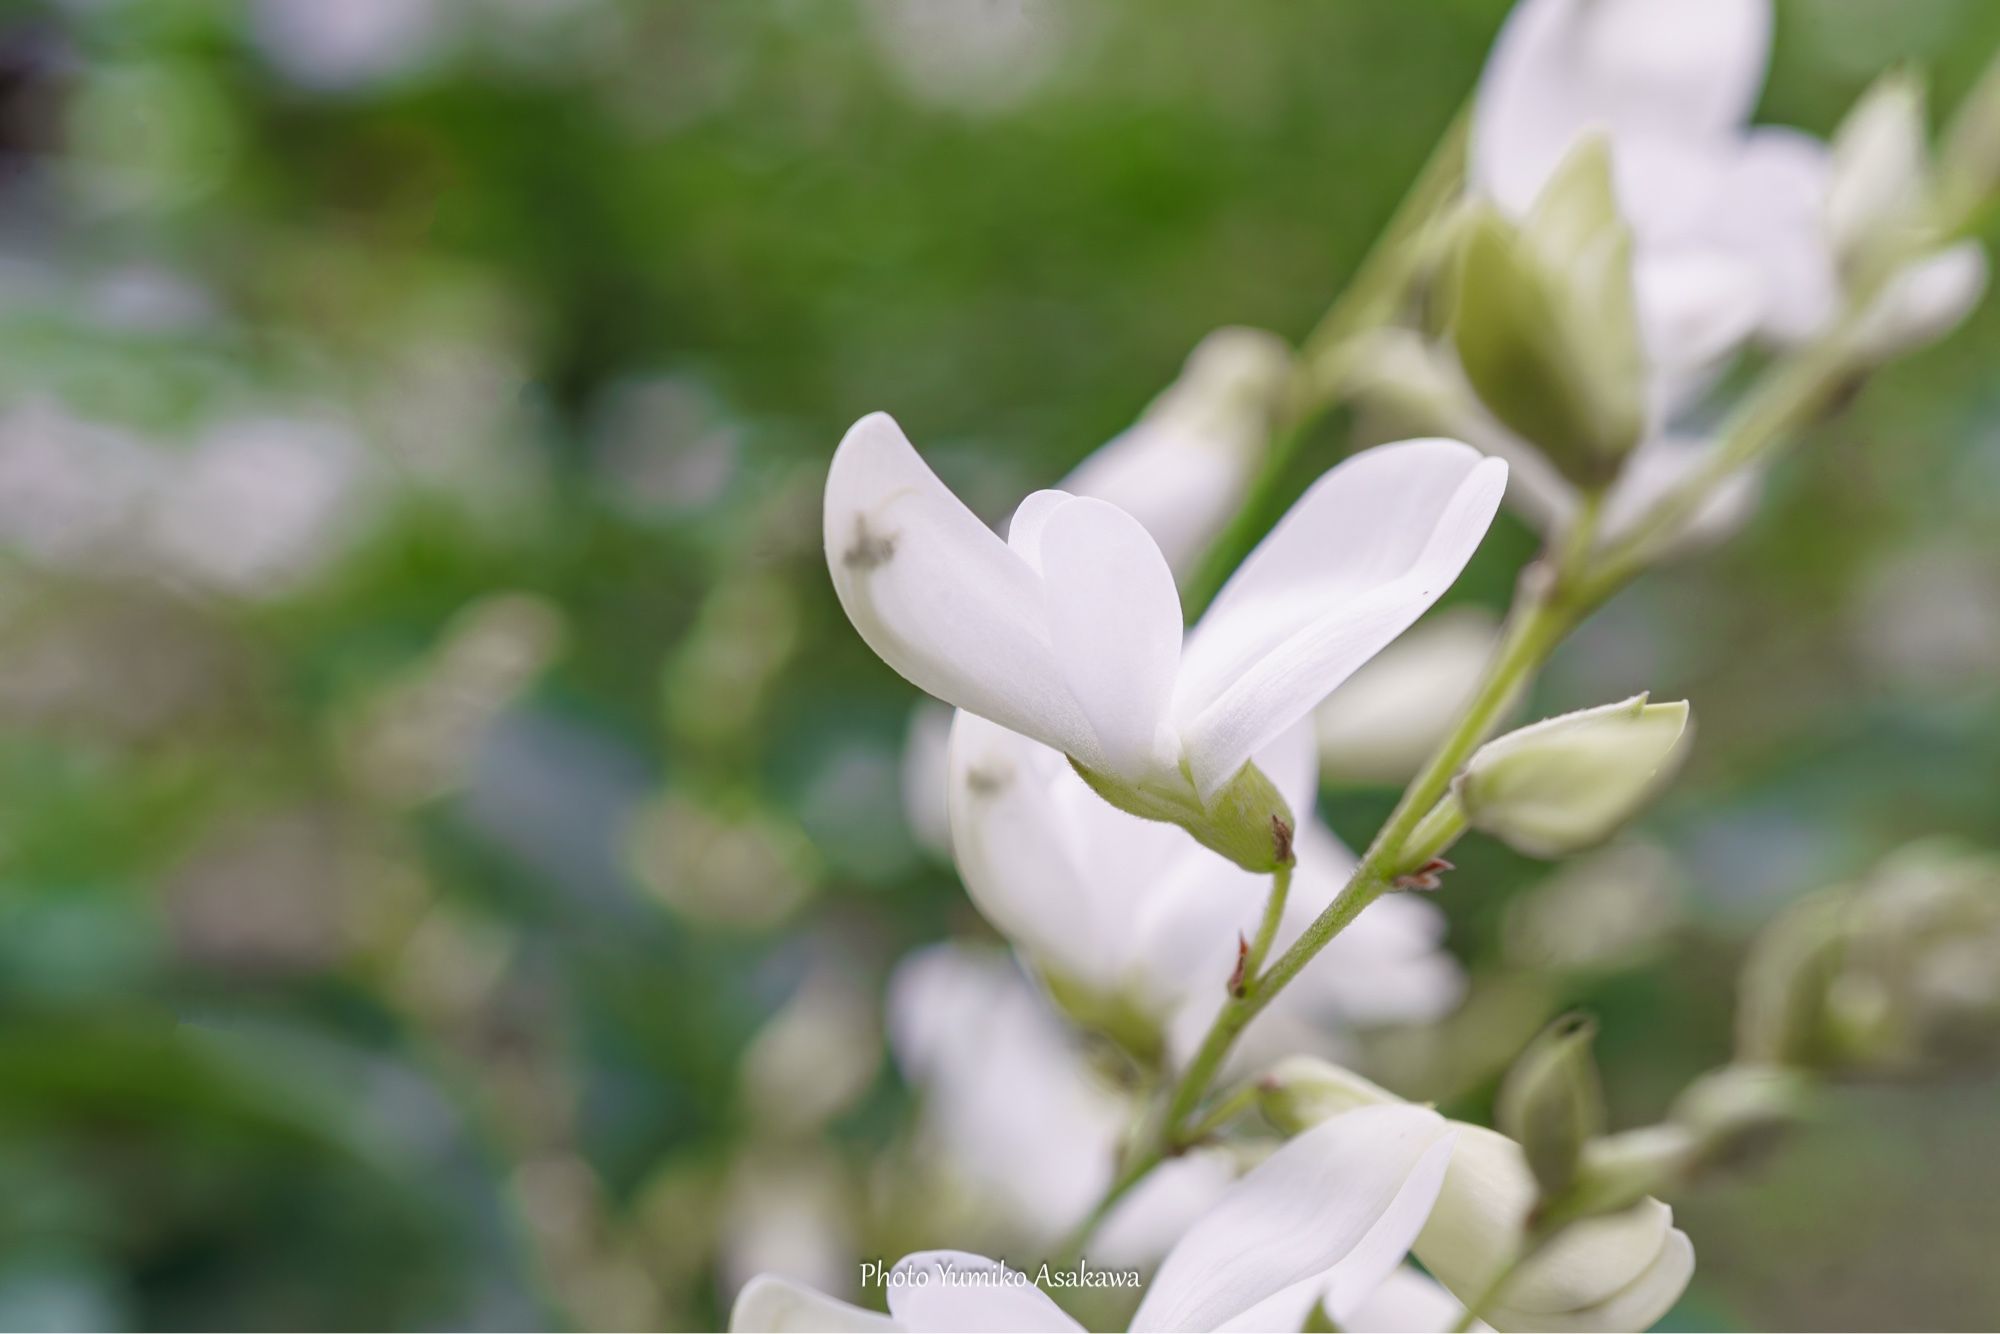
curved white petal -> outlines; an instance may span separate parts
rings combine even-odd
[[[1042,523],[1039,546],[1051,643],[1066,683],[1093,728],[1104,762],[1114,774],[1135,775],[1173,767],[1172,751],[1163,745],[1162,729],[1180,661],[1182,613],[1173,577],[1157,546],[1137,520],[1105,501],[1076,497],[1057,507]]]
[[[1825,329],[1837,315],[1841,300],[1840,281],[1824,218],[1831,178],[1831,155],[1826,143],[1802,132],[1784,127],[1766,126],[1754,128],[1741,140],[1725,192],[1727,205],[1711,212],[1705,239],[1730,247],[1754,264],[1761,275],[1764,306],[1760,327],[1765,335],[1782,343],[1801,342]]]
[[[1715,444],[1711,440],[1661,435],[1646,441],[1633,453],[1607,497],[1602,520],[1601,541],[1612,541],[1624,535],[1661,497],[1706,462]],[[1739,470],[1714,489],[1681,532],[1672,535],[1662,551],[1684,551],[1720,541],[1741,528],[1754,511],[1761,486],[1761,475],[1754,469]]]
[[[1314,483],[1236,572],[1188,640],[1173,704],[1187,760],[1199,791],[1206,797],[1220,788],[1255,751],[1278,737],[1426,610],[1456,578],[1489,527],[1505,486],[1506,465],[1454,440],[1418,440],[1371,449],[1348,459]]]
[[[1463,1300],[1476,1297],[1511,1256],[1538,1190],[1519,1145],[1484,1127],[1460,1125],[1455,1153],[1437,1203],[1413,1247],[1427,1268]],[[1604,1305],[1652,1271],[1673,1236],[1671,1209],[1659,1201],[1647,1198],[1627,1210],[1574,1223],[1516,1274],[1504,1295],[1507,1310],[1518,1314],[1488,1313],[1496,1327],[1534,1329],[1563,1313],[1585,1312]]]
[[[1667,1236],[1652,1263],[1625,1287],[1597,1304],[1573,1310],[1523,1309],[1509,1297],[1490,1313],[1496,1328],[1591,1334],[1598,1331],[1647,1331],[1672,1308],[1686,1288],[1694,1269],[1694,1249],[1686,1234],[1675,1228]]]
[[[1578,135],[1592,128],[1609,131],[1615,143],[1634,134],[1719,137],[1743,122],[1757,98],[1768,54],[1771,20],[1769,0],[1701,0],[1684,4],[1662,4],[1655,0],[1524,0],[1514,8],[1496,41],[1478,89],[1471,148],[1473,179],[1509,209],[1524,211]]]
[[[936,1250],[907,1254],[895,1267],[888,1295],[891,1312],[905,1327],[931,1334],[1008,1334],[1063,1334],[1084,1329],[1023,1274],[987,1257],[960,1251]]]
[[[1119,924],[1114,917],[1096,911],[1097,900],[1062,810],[1061,789],[1067,783],[1082,784],[1059,754],[973,714],[959,710],[951,724],[946,795],[954,860],[975,907],[998,931],[1042,962],[1080,983],[1096,983]]]
[[[1044,624],[1042,585],[1034,569],[981,523],[922,462],[896,423],[883,412],[860,419],[845,435],[830,466],[824,501],[824,534],[829,570],[843,608],[870,647],[901,675],[930,694],[1059,748],[1089,763],[1103,763],[1092,732],[1066,685]]]
[[[897,966],[889,985],[887,1025],[893,1053],[909,1081],[923,1092],[920,1124],[926,1146],[1011,1224],[1049,1241],[1080,1218],[1109,1182],[1116,1139],[1132,1115],[1128,1100],[1099,1079],[1049,1005],[1004,954],[948,944],[921,949]]]
[[[1403,1105],[1362,1108],[1333,1118],[1292,1139],[1230,1189],[1167,1255],[1130,1326],[1135,1331],[1216,1329],[1308,1278],[1352,1259],[1358,1286],[1370,1271],[1385,1275],[1407,1250],[1435,1198],[1451,1153],[1451,1134],[1443,1119],[1428,1110]]]
[[[1939,339],[1963,321],[1978,304],[1988,281],[1988,263],[1984,250],[1977,241],[1964,241],[1906,266],[1885,287],[1868,314],[1859,338],[1868,356],[1885,357]]]
[[[751,1279],[740,1291],[732,1307],[728,1327],[732,1334],[875,1334],[880,1331],[899,1331],[907,1328],[889,1317],[828,1296],[811,1288],[768,1273]]]
[[[1768,302],[1757,270],[1748,259],[1717,248],[1676,247],[1641,254],[1633,265],[1636,302],[1650,368],[1663,381],[1657,406],[1669,414],[1688,399],[1685,386],[1705,384],[1704,373],[1737,348],[1757,326]]]
[[[1347,1329],[1373,1331],[1379,1334],[1430,1334],[1455,1328],[1465,1309],[1455,1296],[1436,1281],[1412,1267],[1399,1267],[1342,1322]],[[1481,1331],[1491,1331],[1491,1326],[1481,1321],[1473,1327]]]

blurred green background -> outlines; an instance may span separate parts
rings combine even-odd
[[[1063,4],[1010,14],[885,0],[645,4],[620,0],[80,0],[0,10],[0,1327],[710,1327],[765,1251],[772,1197],[818,1200],[837,1262],[916,1243],[894,1173],[910,1101],[875,1037],[883,975],[913,945],[984,930],[952,876],[906,830],[899,767],[912,694],[850,631],[828,589],[818,535],[818,483],[840,431],[865,410],[890,408],[949,481],[992,519],[1123,427],[1219,323],[1304,334],[1340,285],[1476,77],[1503,3]],[[1615,1114],[1637,1122],[1728,1051],[1732,975],[1749,932],[1781,904],[1920,834],[2000,835],[2000,316],[1989,302],[1958,335],[1887,371],[1777,472],[1760,518],[1731,546],[1653,575],[1596,619],[1550,670],[1536,704],[1568,708],[1647,688],[1696,703],[1695,761],[1646,826],[1678,862],[1679,926],[1622,966],[1529,973],[1503,949],[1503,908],[1548,868],[1472,845],[1441,898],[1476,984],[1467,1051],[1411,1077],[1476,1112],[1511,1044],[1565,1001],[1598,1011]],[[2000,1090],[1970,1079],[1946,1088],[1848,1090],[1770,1171],[1677,1205],[1700,1261],[1675,1327],[1966,1329],[2000,1320]],[[1948,110],[2000,43],[2000,9],[1981,0],[1818,0],[1784,4],[1762,117],[1824,132],[1883,67],[1916,60]],[[849,1040],[823,1122],[775,1131],[754,1104],[784,1073],[759,1032],[799,994]],[[1501,607],[1533,538],[1507,517],[1452,597]],[[1364,841],[1392,792],[1328,793],[1334,827]],[[1300,484],[1351,445],[1355,423],[1337,416],[1309,449]]]

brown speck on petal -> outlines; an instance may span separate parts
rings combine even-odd
[[[967,791],[978,796],[991,796],[1003,790],[1012,779],[1011,770],[974,767],[967,770],[965,780]]]
[[[855,537],[841,559],[846,566],[864,571],[871,570],[886,563],[894,557],[896,540],[895,535],[876,535],[869,530],[865,517],[857,514],[855,520]]]

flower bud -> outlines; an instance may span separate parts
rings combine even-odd
[[[1940,841],[1916,844],[1886,859],[1851,895],[1844,919],[1846,937],[1838,968],[1828,989],[1826,1014],[1831,1045],[1844,1065],[1873,1072],[1918,1071],[1987,1062],[2000,1055],[2000,859]]]
[[[1478,205],[1462,225],[1455,270],[1453,339],[1467,378],[1494,416],[1540,449],[1570,479],[1590,491],[1606,487],[1644,430],[1646,368],[1635,310],[1630,232],[1618,214],[1612,188],[1608,142],[1596,136],[1582,141],[1559,166],[1526,219],[1517,224],[1489,205]]]
[[[1757,937],[1746,960],[1739,984],[1736,1049],[1738,1062],[1813,1066],[1820,1063],[1826,1023],[1826,995],[1836,970],[1844,939],[1843,905],[1837,895],[1821,895],[1800,901],[1771,922]]]
[[[1851,110],[1834,135],[1826,211],[1828,229],[1839,263],[1851,280],[1870,281],[1908,258],[1922,245],[1921,231],[1929,205],[1930,171],[1924,124],[1924,88],[1909,71],[1893,71],[1877,80]]]
[[[1453,784],[1470,825],[1529,855],[1554,859],[1604,842],[1646,803],[1678,760],[1690,712],[1686,702],[1652,704],[1645,693],[1624,701],[1544,720],[1487,743],[1474,754]]]
[[[1643,1330],[1648,1328],[1677,1301],[1693,1270],[1693,1252],[1685,1234],[1672,1226],[1672,1209],[1656,1199],[1644,1198],[1629,1207],[1573,1221],[1518,1269],[1482,1314],[1495,1329]],[[1425,1267],[1462,1301],[1478,1300],[1522,1246],[1539,1191],[1520,1147],[1494,1130],[1460,1125],[1450,1167],[1434,1207],[1412,1250]]]
[[[1401,1102],[1394,1094],[1352,1072],[1316,1057],[1294,1056],[1277,1063],[1258,1083],[1259,1108],[1268,1120],[1287,1135],[1296,1134],[1327,1119],[1362,1106]]]
[[[1967,218],[2000,190],[2000,56],[1990,61],[1977,83],[1958,108],[1945,137],[1939,164],[1939,193],[1953,221]]]
[[[1292,374],[1292,351],[1279,336],[1256,328],[1226,327],[1208,334],[1190,354],[1178,378],[1152,401],[1133,425],[1093,453],[1058,485],[1063,490],[1112,502],[1140,521],[1175,571],[1185,572],[1197,561],[1238,508],[1266,452],[1272,426],[1283,409]]]
[[[1801,1118],[1808,1094],[1807,1078],[1794,1070],[1773,1066],[1731,1065],[1700,1076],[1680,1094],[1669,1113],[1668,1121],[1691,1135],[1695,1168],[1742,1167],[1765,1156]]]
[[[1521,1266],[1483,1315],[1494,1329],[1640,1330],[1648,1328],[1676,1302],[1693,1271],[1692,1249],[1685,1235],[1672,1226],[1672,1210],[1656,1199],[1640,1198],[1617,1209],[1580,1216]],[[1412,1250],[1434,1277],[1464,1303],[1480,1299],[1524,1245],[1541,1194],[1521,1146],[1486,1127],[1453,1122],[1457,1137],[1445,1181]],[[1261,1109],[1273,1123],[1290,1134],[1360,1106],[1401,1101],[1388,1091],[1348,1071],[1315,1058],[1299,1057],[1279,1062],[1260,1083]],[[1636,1143],[1640,1131],[1598,1144]]]
[[[1597,1026],[1586,1016],[1571,1014],[1560,1019],[1543,1031],[1517,1060],[1502,1085],[1496,1107],[1497,1128],[1520,1144],[1545,1198],[1559,1197],[1573,1182],[1584,1145],[1603,1131],[1605,1116],[1602,1093],[1591,1049]]]

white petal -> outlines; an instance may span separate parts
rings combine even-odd
[[[1767,305],[1763,284],[1752,262],[1719,248],[1662,248],[1640,256],[1634,267],[1635,296],[1650,367],[1657,375],[1677,379],[1701,373],[1736,349],[1755,328]],[[1666,408],[1671,411],[1685,395],[1669,393]]]
[[[1957,326],[1976,307],[1986,287],[1989,266],[1981,244],[1967,240],[1907,266],[1890,281],[1867,316],[1860,339],[1868,355],[1879,359],[1937,340]]]
[[[1453,440],[1420,440],[1371,449],[1346,460],[1316,482],[1234,574],[1187,643],[1173,707],[1196,786],[1205,798],[1220,788],[1253,752],[1278,737],[1426,610],[1454,580],[1487,530],[1505,487],[1506,465]]]
[[[1182,614],[1174,579],[1157,546],[1136,519],[1104,501],[1078,497],[1061,505],[1044,521],[1039,543],[1051,643],[1067,684],[1094,731],[1104,764],[1115,774],[1135,778],[1173,767],[1174,756],[1161,735],[1180,659]]]
[[[908,681],[935,696],[1091,762],[1101,763],[1093,734],[1063,681],[1043,620],[1042,585],[1033,568],[1007,547],[937,479],[888,415],[876,412],[858,421],[843,439],[829,470],[824,503],[824,532],[829,570],[843,608],[870,647]]]
[[[1450,1154],[1451,1134],[1437,1114],[1407,1105],[1364,1108],[1335,1117],[1295,1137],[1237,1183],[1167,1256],[1133,1320],[1133,1331],[1214,1329],[1258,1304],[1352,1256],[1360,1271],[1373,1268],[1389,1253],[1383,1273],[1399,1259],[1422,1224],[1439,1187]]]
[[[1689,1238],[1676,1228],[1668,1234],[1654,1261],[1626,1287],[1597,1304],[1573,1311],[1522,1310],[1511,1298],[1501,1303],[1491,1314],[1499,1328],[1544,1330],[1556,1334],[1570,1330],[1583,1334],[1599,1331],[1647,1331],[1672,1308],[1685,1290],[1694,1269],[1694,1252]]]
[[[750,1280],[738,1294],[730,1314],[728,1329],[734,1334],[870,1334],[879,1331],[899,1331],[907,1328],[889,1317],[831,1297],[790,1280],[771,1275],[761,1275]]]
[[[1100,974],[1118,922],[1096,911],[1090,883],[1062,813],[1059,788],[1068,781],[1083,786],[1059,754],[962,710],[952,724],[948,766],[947,802],[954,859],[967,890],[982,915],[1007,938],[1078,984],[1091,985],[1112,980]]]
[[[1375,1331],[1379,1334],[1433,1334],[1454,1328],[1464,1312],[1460,1301],[1432,1278],[1407,1265],[1394,1271],[1381,1286],[1344,1319],[1345,1329]],[[1493,1327],[1482,1322],[1474,1327],[1485,1332]]]
[[[985,1331],[1035,1333],[1081,1331],[1082,1327],[1025,1276],[994,1260],[968,1252],[936,1250],[910,1254],[899,1261],[893,1272],[907,1280],[890,1286],[887,1300],[896,1319],[910,1329],[943,1334],[981,1334]]]
[[[1479,87],[1471,150],[1474,178],[1508,208],[1524,211],[1576,137],[1592,127],[1609,131],[1615,141],[1634,133],[1719,136],[1743,122],[1756,99],[1767,58],[1771,24],[1769,0],[1701,0],[1694,4],[1666,5],[1654,0],[1526,0],[1516,5],[1495,42]]]
[[[1076,1047],[1072,1035],[1010,959],[993,952],[948,943],[919,950],[897,966],[889,985],[887,1025],[894,1055],[909,1081],[922,1090],[921,1128],[926,1146],[941,1154],[944,1167],[973,1186],[980,1201],[1029,1234],[1051,1240],[1081,1217],[1109,1181],[1116,1138],[1132,1116],[1128,1099],[1102,1082]]]
[[[1705,439],[1664,436],[1647,440],[1634,452],[1606,499],[1600,541],[1612,541],[1624,535],[1664,495],[1705,463],[1715,444]],[[1738,471],[1714,489],[1681,532],[1673,535],[1658,554],[1679,553],[1718,542],[1739,530],[1754,512],[1761,487],[1761,475],[1753,468]]]
[[[1741,140],[1725,191],[1726,205],[1710,212],[1705,238],[1745,256],[1762,274],[1765,305],[1761,326],[1766,335],[1783,343],[1797,343],[1818,334],[1836,317],[1841,299],[1839,279],[1824,219],[1831,176],[1831,156],[1826,143],[1794,129],[1767,126],[1754,129]]]
[[[1091,1262],[1109,1267],[1144,1267],[1154,1265],[1238,1178],[1238,1167],[1228,1150],[1193,1151],[1162,1163],[1113,1210],[1095,1236],[1090,1247]]]

